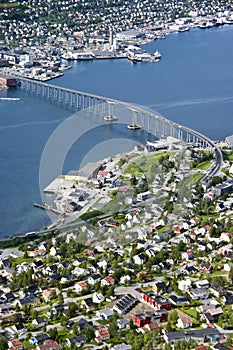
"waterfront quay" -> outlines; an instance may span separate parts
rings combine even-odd
[[[135,51],[129,53],[129,47],[142,45],[158,39],[165,39],[169,34],[183,32],[197,27],[204,29],[233,24],[232,4],[227,1],[212,6],[208,6],[196,1],[180,3],[173,2],[160,5],[143,1],[131,1],[126,4],[116,3],[111,1],[106,5],[101,1],[93,7],[95,2],[86,2],[93,13],[87,15],[85,5],[80,6],[67,0],[67,5],[62,8],[57,17],[62,21],[63,16],[70,18],[68,23],[50,23],[50,15],[44,23],[33,20],[35,14],[26,17],[23,22],[19,19],[13,22],[7,18],[14,15],[14,11],[18,11],[18,4],[13,1],[16,6],[5,8],[0,22],[2,31],[2,46],[0,46],[0,67],[15,68],[18,74],[28,78],[46,81],[61,76],[69,66],[61,63],[61,59],[82,61],[83,60],[127,58],[134,62],[158,62],[164,53],[157,53],[142,52],[142,56],[135,55]],[[75,20],[75,26],[70,22],[74,14],[74,7],[78,7],[80,15]],[[50,10],[55,13],[60,6],[55,2]],[[32,11],[28,2],[28,14]],[[40,9],[41,11],[46,6],[42,3]],[[10,47],[13,41],[16,47]],[[40,15],[45,19],[45,13]],[[117,11],[117,16],[113,15]],[[100,13],[97,17],[98,10]]]

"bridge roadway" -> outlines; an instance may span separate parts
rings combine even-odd
[[[148,128],[151,133],[151,121],[154,120],[155,126],[155,136],[172,136],[189,143],[200,144],[215,153],[215,162],[207,172],[205,176],[201,179],[202,182],[206,181],[213,176],[220,170],[223,160],[222,152],[215,144],[212,140],[199,132],[169,120],[150,110],[150,111],[140,106],[121,101],[100,96],[54,85],[19,76],[13,75],[19,80],[22,89],[24,89],[29,92],[39,94],[53,100],[53,101],[57,100],[66,105],[68,103],[79,110],[83,109],[96,107],[96,109],[100,114],[100,105],[102,105],[102,117],[106,116],[106,103],[108,107],[109,114],[105,120],[112,121],[117,119],[114,115],[114,106],[118,105],[126,108],[132,112],[132,121],[131,125],[138,125],[138,115],[141,114],[141,121],[143,116],[148,118]]]

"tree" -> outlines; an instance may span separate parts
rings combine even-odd
[[[68,319],[73,318],[76,314],[76,312],[78,308],[77,304],[75,302],[71,302],[68,304],[67,317]]]
[[[133,176],[130,181],[131,182],[131,186],[136,186],[138,181],[137,180],[135,176]]]
[[[93,328],[91,327],[89,327],[85,329],[84,332],[86,339],[87,342],[92,341],[95,337],[95,332]]]
[[[51,328],[48,332],[50,337],[54,340],[56,340],[58,335],[58,331],[56,327],[55,328]]]
[[[34,309],[33,309],[31,314],[32,318],[32,319],[36,319],[38,316],[38,311]]]
[[[4,337],[0,337],[0,349],[3,350],[7,350],[8,348],[8,342],[6,338]]]
[[[137,328],[134,324],[132,319],[130,319],[129,324],[130,329],[136,329]]]
[[[232,269],[230,269],[228,277],[230,281],[233,281],[233,267],[230,268]]]
[[[172,310],[171,312],[170,310],[168,317],[168,321],[172,324],[170,325],[175,326],[178,320],[178,314],[176,310]]]
[[[111,337],[113,337],[117,334],[118,330],[117,322],[116,319],[112,319],[109,323],[109,325],[108,330]]]
[[[64,299],[63,294],[61,291],[58,296],[58,302],[59,304],[63,304],[64,303]]]

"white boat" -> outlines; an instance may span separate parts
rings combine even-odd
[[[88,52],[79,52],[81,53],[76,53],[76,59],[79,60],[93,60],[95,58],[93,54],[94,53]]]
[[[161,58],[161,54],[157,49],[154,53],[154,59],[159,60]]]
[[[131,125],[127,125],[127,128],[131,130],[136,130],[141,129],[141,126],[137,124],[129,124]]]

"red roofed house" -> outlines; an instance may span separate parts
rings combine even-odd
[[[45,301],[45,302],[49,302],[52,298],[52,297],[56,295],[56,290],[54,289],[47,289],[43,291],[42,295]]]
[[[47,341],[46,339],[42,345],[38,345],[36,349],[39,350],[60,350],[61,348],[61,346],[56,342],[51,339],[47,339]]]
[[[157,322],[153,322],[155,323],[148,324],[143,327],[138,329],[140,332],[145,333],[146,333],[159,329],[159,324]]]
[[[224,241],[229,243],[233,235],[231,233],[227,232],[222,232],[220,236],[221,241]]]
[[[105,277],[105,278],[101,280],[101,286],[105,286],[103,285],[109,286],[114,285],[115,281],[113,277],[112,276],[109,276]]]
[[[44,255],[46,252],[46,250],[44,249],[37,249],[39,250],[32,251],[28,253],[28,256],[31,257],[35,257]]]
[[[13,339],[8,341],[8,346],[10,350],[23,350],[25,349],[23,344],[17,339]]]
[[[95,339],[98,343],[103,342],[101,341],[106,340],[110,338],[110,335],[107,329],[106,328],[102,328],[97,330],[96,329],[95,334],[96,338]]]
[[[75,291],[76,293],[80,293],[81,292],[87,288],[87,285],[85,281],[79,281],[81,282],[77,282],[75,285]]]

